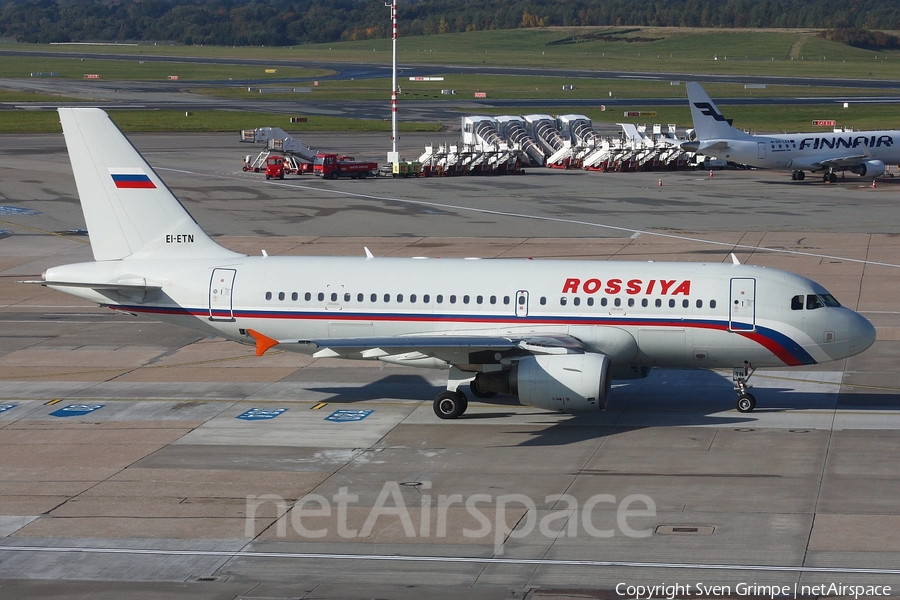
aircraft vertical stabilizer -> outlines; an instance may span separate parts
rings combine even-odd
[[[129,257],[142,258],[213,258],[239,255],[216,244],[198,225],[150,166],[103,111],[95,108],[59,108],[58,110],[95,259],[99,261],[117,260]]]
[[[750,135],[731,126],[731,121],[725,118],[699,83],[690,82],[686,85],[693,123],[697,139],[701,141],[714,140],[750,140],[754,138]]]

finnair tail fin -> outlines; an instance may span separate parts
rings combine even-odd
[[[753,139],[750,135],[731,126],[732,121],[725,118],[699,83],[690,82],[686,85],[692,118],[697,139],[701,142],[711,140]]]
[[[95,108],[58,108],[59,115],[70,158],[95,260],[102,261],[129,258],[210,258],[240,256],[217,244],[205,233],[139,153],[103,111]]]

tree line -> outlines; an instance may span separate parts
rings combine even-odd
[[[0,37],[24,42],[161,41],[185,44],[282,46],[390,37],[389,9],[379,0],[8,0],[0,10]],[[883,0],[442,0],[399,0],[400,32],[403,36],[425,35],[470,31],[558,26],[655,26],[745,28],[816,28],[838,30],[900,29],[900,4]]]

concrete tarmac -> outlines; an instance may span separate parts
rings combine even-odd
[[[895,366],[900,335],[900,253],[893,181],[791,182],[786,173],[739,171],[611,174],[535,169],[522,176],[325,182],[305,175],[276,183],[240,170],[241,156],[261,148],[238,143],[236,135],[138,135],[131,138],[201,225],[228,247],[248,253],[361,256],[364,246],[380,256],[729,261],[731,251],[743,262],[782,268],[811,277],[876,324],[879,340],[862,356],[810,368],[760,371],[753,378],[759,408],[752,414],[736,413],[728,372],[659,369],[643,380],[616,383],[608,411],[591,415],[559,415],[517,405],[508,399],[472,404],[465,417],[450,423],[435,418],[430,401],[445,385],[442,372],[272,353],[257,359],[250,348],[99,308],[42,287],[17,283],[55,265],[91,259],[62,136],[0,136],[0,358],[0,596],[22,598],[567,598],[767,596],[854,596],[896,595],[900,585],[900,476],[900,380]],[[310,146],[381,160],[386,136],[318,135],[303,140]],[[402,143],[417,151],[433,136],[407,136]],[[635,586],[683,586],[640,593]]]

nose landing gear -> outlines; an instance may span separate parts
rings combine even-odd
[[[733,373],[734,389],[737,394],[736,405],[736,411],[743,413],[748,413],[754,411],[756,404],[756,400],[754,396],[747,391],[752,387],[747,383],[752,376],[756,369],[750,363],[745,361],[743,366],[734,368]]]

